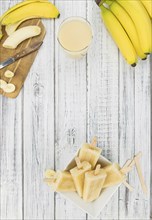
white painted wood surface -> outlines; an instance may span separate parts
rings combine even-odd
[[[1,162],[0,171],[1,192],[0,197],[0,212],[1,220],[19,219],[40,219],[92,219],[68,201],[57,194],[52,193],[49,189],[43,182],[43,172],[47,168],[63,169],[73,156],[83,141],[89,141],[93,135],[99,136],[99,144],[103,149],[103,154],[112,161],[118,161],[121,165],[129,158],[139,151],[143,151],[142,166],[149,191],[147,198],[142,193],[135,169],[129,176],[129,181],[131,185],[135,186],[135,190],[131,193],[122,186],[97,219],[149,219],[152,202],[150,204],[150,180],[151,120],[151,77],[150,58],[145,62],[140,62],[135,69],[128,66],[121,56],[101,21],[100,16],[99,9],[92,0],[56,0],[55,2],[61,13],[60,20],[44,21],[47,33],[43,46],[40,50],[35,62],[32,67],[21,93],[17,99],[13,100],[2,97],[0,97],[0,155]],[[88,19],[92,25],[94,33],[94,40],[87,56],[81,60],[74,60],[67,58],[59,46],[56,38],[59,25],[66,17],[78,15]],[[16,0],[0,0],[0,9],[2,13],[17,2]]]

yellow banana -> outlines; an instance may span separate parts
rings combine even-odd
[[[146,55],[152,52],[152,37],[151,22],[152,22],[148,14],[148,13],[141,2],[138,0],[127,0],[123,1],[121,0],[117,0],[118,3],[127,11],[134,23],[137,31],[142,49]]]
[[[13,11],[3,18],[2,23],[2,25],[6,25],[15,23],[26,18],[32,17],[49,18],[56,18],[60,15],[58,10],[52,3],[43,1],[41,2],[36,2],[26,1],[31,3],[21,7]]]
[[[41,2],[45,3],[49,1],[45,0],[27,0],[22,2],[21,2],[15,5],[6,11],[0,18],[0,39],[1,39],[3,35],[2,32],[2,28],[3,22],[2,22],[4,18],[11,14],[13,12],[22,7],[32,3]],[[20,20],[19,18],[18,20]]]
[[[37,2],[35,1],[39,2],[44,0],[27,0],[22,2],[21,2],[8,9],[0,18],[0,23],[2,21],[4,17],[8,15],[10,13],[19,8],[28,4],[31,4],[33,2]]]
[[[5,26],[5,30],[8,36],[9,36],[16,31],[17,28],[25,21],[36,17],[28,17],[30,18],[26,18],[13,24],[8,24],[10,25]],[[25,0],[28,1],[32,1],[30,0]]]
[[[113,38],[115,42],[120,50],[122,54],[129,64],[133,66],[133,67],[136,66],[137,60],[137,55],[133,46],[127,34],[118,20],[115,16],[110,10],[106,8],[102,5],[100,6],[101,10],[101,15],[104,22],[107,28],[107,29]]]
[[[115,1],[109,6],[109,7],[112,12],[117,18],[127,33],[135,49],[138,56],[142,59],[146,59],[147,56],[144,53],[141,47],[137,31],[136,30],[135,26],[132,20],[127,12]]]
[[[141,0],[142,3],[146,9],[152,19],[152,0]]]

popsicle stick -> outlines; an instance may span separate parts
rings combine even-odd
[[[93,137],[91,144],[92,147],[96,147],[97,145],[97,137],[95,137],[97,136]]]
[[[100,170],[101,166],[99,163],[96,167],[95,172],[94,170],[94,175],[98,175]]]
[[[123,182],[123,184],[132,192],[134,189],[125,179]]]
[[[78,168],[79,169],[81,169],[83,167],[79,157],[75,157],[75,161]]]
[[[147,187],[145,183],[141,168],[139,158],[140,160],[141,155],[141,151],[139,155],[138,153],[134,158],[135,163],[138,175],[141,185],[142,189],[145,194],[147,194],[148,190],[147,191]]]
[[[123,166],[122,169],[128,167],[129,165],[132,161],[131,159],[128,159]]]
[[[126,161],[126,162],[121,169],[120,172],[124,174],[128,173],[132,168],[129,167],[129,163],[130,164],[132,160],[130,159]]]
[[[134,156],[134,157],[129,165],[131,167],[133,167],[135,164],[135,160],[134,159],[135,157],[140,158],[142,156],[142,152],[139,152],[138,154]]]
[[[130,172],[131,171],[133,167],[127,166],[129,167],[125,167],[120,170],[121,173],[126,174]]]
[[[133,158],[131,162],[129,165],[129,167],[133,167],[135,164],[135,162]]]

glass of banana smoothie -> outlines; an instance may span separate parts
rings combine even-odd
[[[61,23],[61,24],[59,28],[58,35],[58,39],[59,43],[61,46],[67,53],[69,55],[73,58],[81,58],[86,55],[86,54],[91,43],[93,38],[93,34],[91,26],[89,22],[85,19],[81,17],[71,17],[66,19]]]

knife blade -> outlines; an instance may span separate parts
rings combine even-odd
[[[26,48],[20,52],[16,54],[12,57],[11,57],[4,61],[0,63],[0,69],[1,69],[13,63],[21,58],[23,58],[23,57],[28,55],[37,50],[40,48],[43,42],[42,41],[38,43],[36,43]]]

